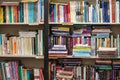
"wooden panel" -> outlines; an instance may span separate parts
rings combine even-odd
[[[30,30],[34,31],[32,30],[38,30],[43,28],[43,25],[39,26],[41,25],[35,25],[37,26],[32,25],[28,26],[29,25],[0,25],[0,33],[2,33],[14,35],[18,35],[18,32],[20,31],[24,31],[28,30],[26,31]]]

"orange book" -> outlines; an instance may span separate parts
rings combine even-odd
[[[17,46],[16,37],[13,37],[12,41],[13,39],[13,54],[16,55],[17,53]]]

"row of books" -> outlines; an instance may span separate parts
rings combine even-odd
[[[36,23],[43,22],[44,18],[43,15],[44,17],[44,1],[42,0],[37,0],[39,1],[31,2],[18,2],[18,4],[17,4],[13,2],[13,4],[9,3],[2,3],[0,6],[0,23]]]
[[[120,43],[119,45],[120,41],[119,34],[117,34],[113,36],[111,29],[111,27],[109,26],[92,26],[92,28],[90,27],[86,27],[78,28],[73,30],[73,34],[70,35],[70,33],[68,34],[69,31],[62,30],[60,31],[61,30],[56,30],[54,31],[54,28],[51,32],[51,33],[53,32],[53,33],[50,37],[50,44],[51,46],[49,48],[51,51],[53,47],[54,49],[54,56],[56,53],[56,57],[59,54],[63,55],[62,52],[63,51],[59,48],[62,46],[66,46],[66,49],[64,50],[68,51],[64,54],[66,55],[81,56],[119,56],[120,48],[119,49]],[[57,44],[57,49],[54,48],[54,46],[56,46]],[[50,50],[49,53],[51,54]],[[63,34],[60,34],[61,33]]]
[[[0,34],[0,55],[23,55],[23,56],[25,55],[30,56],[34,55],[38,56],[43,55],[43,31],[41,30],[36,31],[38,32],[34,31],[21,31],[19,32],[19,36],[15,36],[4,34]]]
[[[49,70],[50,75],[49,80],[58,79],[64,79],[75,80],[73,79],[78,80],[119,80],[120,72],[120,64],[119,66],[120,60],[118,59],[111,60],[109,59],[98,59],[94,62],[96,63],[93,63],[94,65],[83,63],[82,62],[80,59],[71,59],[67,58],[69,59],[64,59],[56,61],[57,62],[53,61],[51,61],[49,62],[49,66],[50,72]]]
[[[58,23],[67,22],[74,22],[72,23],[81,22],[97,22],[102,23],[106,22],[111,23],[118,23],[120,22],[120,18],[119,15],[120,17],[119,10],[120,2],[116,0],[110,0],[106,1],[102,0],[103,1],[95,0],[95,4],[92,4],[86,1],[68,1],[67,3],[51,2],[49,7],[51,8],[49,10],[50,14],[49,12],[50,16],[50,22],[60,22]]]
[[[6,62],[0,62],[0,80],[44,80],[43,73],[42,69],[40,68],[27,68],[19,64],[19,61],[6,61],[8,62],[4,61]]]

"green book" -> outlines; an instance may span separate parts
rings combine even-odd
[[[19,66],[18,68],[19,74],[19,80],[23,80],[23,66]]]

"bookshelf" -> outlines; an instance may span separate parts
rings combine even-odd
[[[120,35],[119,28],[120,23],[119,14],[120,2],[116,0],[79,0],[48,0],[49,4],[49,12],[48,16],[49,21],[48,24],[49,28],[48,35],[49,33],[48,42],[49,42],[48,46],[49,70],[49,80],[57,79],[62,80],[62,79],[77,80],[96,80],[100,79],[101,80],[108,80],[106,79],[115,80],[113,79],[119,80],[118,77],[120,75],[117,70],[119,70],[119,59],[120,61],[119,52],[119,33]],[[69,28],[69,30],[67,29],[65,28]],[[100,32],[98,31],[101,30]]]
[[[43,80],[47,78],[44,78],[44,74],[47,74],[44,72],[46,72],[44,67],[45,55],[45,46],[42,46],[47,44],[42,40],[46,39],[44,37],[45,26],[44,21],[44,0],[13,0],[9,1],[7,0],[3,0],[5,1],[0,1],[0,80],[4,80],[8,79],[15,80],[24,80],[22,79],[29,80],[35,80],[33,79]]]

